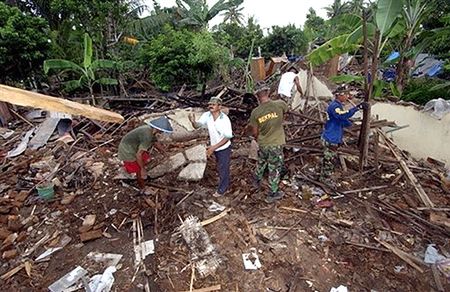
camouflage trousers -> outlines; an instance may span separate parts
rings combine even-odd
[[[337,157],[337,151],[338,145],[330,143],[322,139],[322,143],[324,147],[323,157],[322,161],[321,168],[320,180],[323,181],[330,179],[333,174],[335,169],[335,165]]]
[[[268,180],[271,192],[274,193],[278,192],[279,184],[281,178],[281,174],[284,168],[283,146],[260,146],[258,153],[258,159],[256,171],[255,175],[258,182],[262,180],[266,167],[268,170]]]

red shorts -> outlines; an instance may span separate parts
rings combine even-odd
[[[124,166],[125,170],[129,173],[139,173],[141,169],[137,161],[124,161]],[[150,160],[150,156],[148,152],[144,151],[143,153],[142,151],[142,156],[141,156],[144,163],[145,164],[147,164]]]

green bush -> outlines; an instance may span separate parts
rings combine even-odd
[[[437,85],[445,83],[447,81],[439,79],[421,78],[419,79],[411,79],[404,90],[402,96],[402,100],[411,101],[417,104],[424,104],[433,99],[442,98],[450,101],[450,93],[448,88],[444,88],[436,90],[431,89]]]
[[[143,46],[141,53],[141,60],[144,65],[149,67],[152,81],[161,89],[167,91],[171,90],[174,86],[181,85],[184,83],[193,84],[205,83],[212,75],[219,66],[225,62],[229,54],[226,49],[217,44],[210,33],[206,31],[194,32],[186,30],[176,30],[171,27],[167,26],[164,29],[164,33],[153,39],[148,43]]]
[[[22,13],[19,9],[9,6],[4,3],[0,2],[0,83],[7,81],[22,81],[33,75],[33,74],[42,70],[42,62],[46,59],[49,52],[50,46],[48,35],[49,29],[45,20],[41,18]]]

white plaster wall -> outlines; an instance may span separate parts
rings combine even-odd
[[[450,165],[450,114],[448,114],[440,120],[435,119],[427,113],[420,112],[411,106],[405,106],[387,103],[378,103],[372,106],[372,115],[378,115],[380,119],[385,119],[396,122],[398,126],[409,125],[409,127],[388,134],[395,142],[398,147],[411,153],[417,159],[431,157],[444,162],[449,169]]]

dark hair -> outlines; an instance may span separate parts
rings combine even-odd
[[[295,66],[291,66],[293,67],[290,67],[288,71],[294,71],[297,75],[299,72],[299,71]]]

